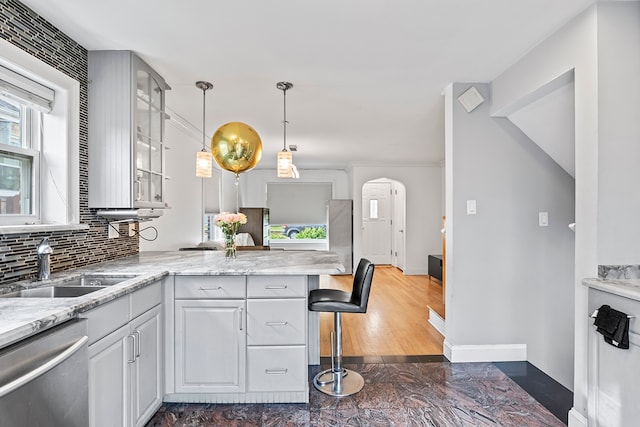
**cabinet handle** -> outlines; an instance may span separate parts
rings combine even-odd
[[[141,342],[140,331],[137,330],[133,332],[133,333],[135,337],[136,347],[136,357],[140,357],[141,351]]]
[[[239,328],[242,332],[243,328],[243,308],[239,308],[239,315],[240,317],[239,322],[240,328]]]
[[[288,373],[288,369],[265,369],[265,374],[270,375],[283,375]]]
[[[220,286],[213,288],[209,288],[199,287],[199,290],[204,291],[216,291],[224,289]]]
[[[265,322],[266,327],[267,326],[284,326],[288,324],[288,322],[286,321],[269,321]]]
[[[268,290],[287,289],[287,285],[268,285],[264,287]]]
[[[130,358],[127,359],[128,363],[134,363],[135,361],[135,335],[131,334],[127,336],[127,340],[132,339],[131,343],[129,347],[129,352]]]

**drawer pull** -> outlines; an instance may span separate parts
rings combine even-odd
[[[276,322],[272,321],[268,321],[264,323],[266,324],[264,325],[269,326],[285,326],[289,323],[286,321],[280,321]]]
[[[276,290],[283,289],[287,289],[287,285],[267,285],[266,284],[265,289],[270,290]]]
[[[288,369],[265,369],[265,374],[270,375],[284,375],[288,373]]]
[[[220,286],[213,288],[207,288],[199,287],[199,290],[206,291],[216,291],[224,289]]]

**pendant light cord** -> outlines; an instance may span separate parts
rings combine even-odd
[[[286,129],[288,121],[287,122],[286,115],[286,95],[287,89],[286,86],[283,90],[283,101],[284,109],[283,118],[284,116],[283,125],[283,137],[284,135],[283,144],[283,151],[287,151],[286,140]]]
[[[203,110],[202,121],[202,151],[206,151],[205,148],[205,130],[206,110],[206,92],[207,88],[203,86],[203,107],[202,112]]]

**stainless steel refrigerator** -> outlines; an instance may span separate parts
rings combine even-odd
[[[328,218],[327,222],[328,226],[327,234],[328,232],[329,250],[337,253],[341,261],[345,268],[345,274],[352,274],[353,268],[353,201],[350,199],[333,199],[328,201],[327,210]]]

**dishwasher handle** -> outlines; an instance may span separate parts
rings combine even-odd
[[[88,336],[83,336],[70,346],[55,357],[24,375],[4,385],[0,386],[0,399],[24,385],[34,380],[40,376],[51,370],[72,356],[88,342]]]

